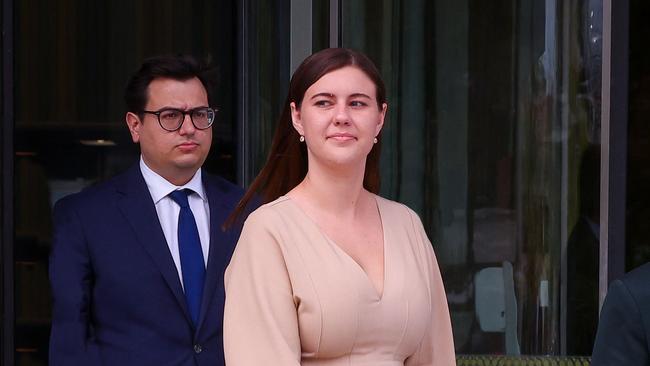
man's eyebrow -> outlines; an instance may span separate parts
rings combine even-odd
[[[206,108],[210,108],[206,105],[201,105],[194,107],[185,109],[183,108],[172,106],[164,106],[157,109],[158,111],[169,110],[177,110],[186,112],[189,111],[197,109]]]
[[[362,93],[354,93],[350,95],[350,98],[361,97],[369,99],[373,99],[371,97],[366,94]]]

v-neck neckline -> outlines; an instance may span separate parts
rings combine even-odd
[[[373,194],[373,197],[379,214],[382,234],[383,260],[383,272],[382,287],[381,294],[368,274],[360,264],[338,244],[328,236],[326,232],[317,224],[315,220],[304,211],[293,199],[288,196],[283,196],[287,202],[288,201],[311,223],[330,246],[341,255],[351,262],[352,266],[358,271],[372,291],[372,293],[375,297],[377,302],[381,302],[385,298],[387,285],[388,271],[388,257],[387,252],[388,246],[386,238],[386,232],[384,219],[384,215],[381,208],[380,199],[377,195]]]

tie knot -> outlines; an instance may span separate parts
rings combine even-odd
[[[189,206],[188,197],[192,192],[191,190],[187,189],[184,189],[180,190],[176,190],[170,193],[169,196],[171,198],[182,208],[188,208]]]

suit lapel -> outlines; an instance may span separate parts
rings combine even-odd
[[[202,300],[199,321],[199,325],[197,328],[197,334],[200,329],[205,319],[211,300],[213,299],[215,290],[219,287],[219,281],[223,281],[223,273],[230,255],[229,251],[233,248],[230,242],[233,240],[231,231],[222,231],[222,226],[230,212],[229,208],[222,201],[224,193],[220,191],[215,184],[211,184],[204,173],[203,183],[208,198],[210,214],[210,241],[205,285]]]
[[[191,320],[178,274],[161,227],[152,199],[138,165],[137,164],[126,173],[125,178],[118,185],[117,190],[120,195],[117,205],[130,224],[136,236],[137,240],[144,248],[160,271],[163,277],[183,311],[187,319],[191,324]]]

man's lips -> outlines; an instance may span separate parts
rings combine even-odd
[[[189,141],[191,142],[184,142],[180,144],[177,145],[178,148],[182,150],[192,150],[199,146],[198,143],[193,142]]]

